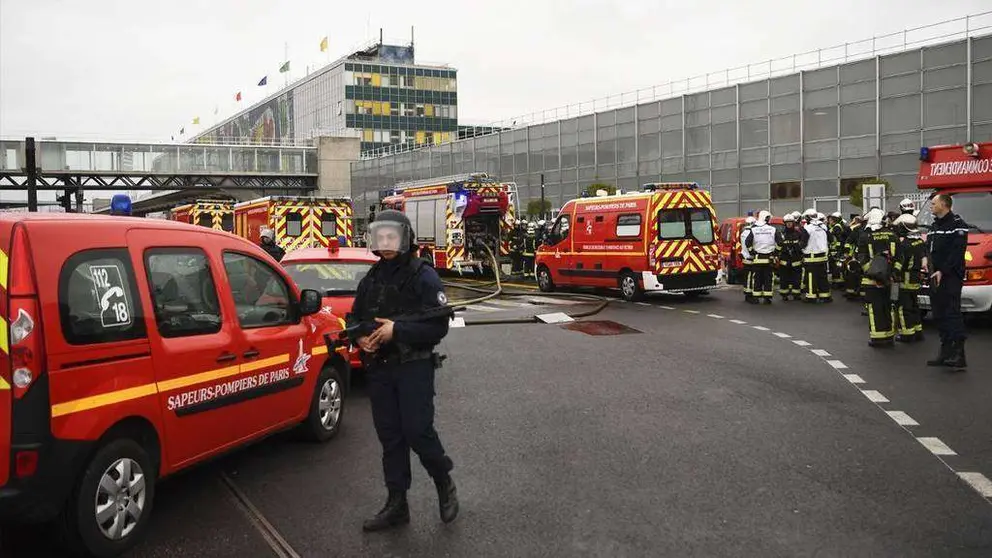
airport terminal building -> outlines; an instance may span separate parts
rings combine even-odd
[[[542,174],[545,195],[555,210],[594,183],[611,183],[626,191],[655,181],[695,181],[711,191],[720,218],[741,215],[750,210],[767,209],[778,215],[816,205],[821,211],[857,212],[847,201],[851,188],[871,177],[888,181],[890,199],[914,192],[920,146],[992,140],[992,34],[969,37],[886,53],[795,72],[768,72],[770,77],[747,80],[690,93],[652,96],[650,102],[630,100],[626,106],[384,156],[370,157],[352,164],[352,190],[357,212],[377,202],[382,191],[399,182],[481,171],[518,185],[522,210],[530,200],[540,199]]]

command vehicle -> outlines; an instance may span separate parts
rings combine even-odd
[[[961,311],[972,313],[988,313],[992,308],[992,142],[928,147],[922,148],[920,154],[921,164],[918,179],[918,189],[930,192],[931,196],[941,193],[952,195],[953,203],[952,211],[961,217],[969,226],[968,245],[965,257],[966,275],[962,291]],[[930,199],[919,211],[919,223],[927,227],[933,220]],[[925,282],[919,296],[921,308],[930,310],[930,300],[927,286]]]
[[[261,229],[267,227],[275,230],[275,242],[287,252],[302,248],[326,247],[332,238],[337,238],[345,245],[351,245],[353,237],[353,204],[349,198],[283,196],[270,196],[235,204],[234,209],[236,234],[255,243],[259,242]]]
[[[366,248],[339,247],[336,239],[331,239],[328,248],[311,248],[298,250],[286,255],[280,263],[301,289],[311,289],[320,292],[323,297],[323,311],[338,316],[345,316],[351,311],[358,285],[378,258]],[[358,347],[351,347],[349,351],[350,364],[353,370],[362,368]]]
[[[741,282],[741,276],[743,269],[743,259],[741,253],[741,245],[740,238],[746,219],[745,217],[732,217],[724,220],[721,224],[719,230],[719,245],[721,262],[729,284],[737,284]],[[782,217],[772,217],[768,222],[781,232],[785,231],[785,225]]]
[[[508,261],[517,203],[515,183],[499,183],[486,173],[470,173],[429,180],[397,184],[380,203],[380,209],[393,209],[404,212],[410,220],[416,234],[421,256],[439,270],[453,270],[472,269],[480,273],[491,272],[492,263],[482,245],[487,245],[500,263]]]
[[[321,293],[299,289],[282,267],[257,246],[231,234],[163,220],[89,215],[1,214],[0,223],[0,381],[0,519],[5,523],[56,520],[70,546],[96,556],[114,556],[132,546],[147,528],[158,479],[282,429],[297,427],[312,440],[325,441],[338,433],[350,370],[344,355],[326,337],[343,328],[343,320],[321,310]]]
[[[234,211],[232,202],[223,200],[198,200],[194,202],[175,207],[169,211],[169,219],[185,223],[199,225],[205,227],[228,232],[234,232]]]
[[[681,292],[693,297],[716,287],[720,262],[716,233],[716,216],[709,194],[694,183],[653,183],[644,185],[644,191],[571,200],[564,205],[549,234],[547,242],[538,249],[535,264],[539,289],[548,292],[559,286],[619,287],[624,300],[638,299],[646,292]]]

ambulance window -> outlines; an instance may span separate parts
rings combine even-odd
[[[584,220],[584,216],[580,216],[578,217],[577,218],[577,223],[584,223],[585,219]]]
[[[267,264],[248,255],[230,252],[224,252],[224,264],[241,327],[246,329],[250,328],[269,327],[293,323],[294,319],[293,307],[289,287],[280,275]]]
[[[713,227],[709,210],[704,208],[693,208],[688,210],[692,235],[698,242],[705,244],[712,243],[714,240]]]
[[[321,218],[321,234],[326,238],[335,238],[337,235],[337,218],[336,214],[329,212],[325,212]]]
[[[302,215],[298,213],[288,213],[286,216],[286,236],[293,237],[298,237],[302,235]]]
[[[158,332],[164,337],[169,338],[216,333],[220,331],[222,323],[219,302],[214,281],[210,272],[207,258],[201,249],[194,248],[163,248],[146,251],[145,262]]]
[[[616,230],[616,236],[620,237],[637,236],[640,234],[641,225],[642,223],[640,214],[627,214],[618,216]]]
[[[658,218],[659,239],[666,240],[686,238],[686,227],[684,210],[680,209],[665,209],[658,212]]]
[[[197,219],[197,224],[204,227],[211,228],[213,224],[213,216],[209,214],[205,213],[201,213]]]
[[[570,226],[570,218],[567,214],[562,214],[555,223],[553,227],[552,226],[551,236],[559,241],[559,242],[568,236]]]
[[[61,328],[66,341],[74,345],[105,343],[144,338],[146,334],[144,319],[129,255],[126,249],[101,249],[80,252],[69,258],[62,267],[59,282],[59,305]]]
[[[229,232],[234,232],[234,214],[225,214],[222,218],[222,230]]]

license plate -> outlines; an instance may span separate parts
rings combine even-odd
[[[661,265],[662,268],[666,268],[679,267],[683,265],[683,264],[682,260],[673,260],[675,261],[670,261],[662,262]]]
[[[928,309],[930,308],[930,297],[927,295],[918,295],[918,303],[921,308]]]

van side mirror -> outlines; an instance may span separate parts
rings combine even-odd
[[[299,309],[301,315],[305,316],[314,314],[320,311],[322,306],[322,296],[318,291],[311,289],[302,289],[300,298]]]

